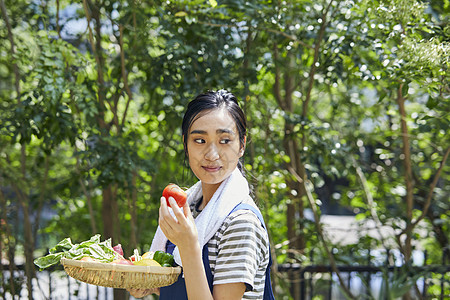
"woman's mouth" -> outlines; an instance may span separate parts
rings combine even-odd
[[[220,170],[222,168],[219,166],[215,167],[209,166],[204,166],[202,167],[205,171],[210,172],[216,172]]]

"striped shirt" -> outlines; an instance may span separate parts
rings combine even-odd
[[[246,286],[246,291],[242,299],[262,299],[265,285],[265,274],[269,259],[269,241],[267,232],[262,225],[258,218],[252,211],[241,209],[230,214],[224,221],[221,227],[212,238],[208,241],[209,261],[211,270],[214,277],[213,285],[244,282]],[[195,204],[191,206],[195,218],[200,212],[196,210]],[[253,199],[249,198],[243,202],[255,206]]]

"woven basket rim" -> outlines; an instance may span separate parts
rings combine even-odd
[[[64,266],[70,266],[77,267],[89,270],[114,271],[126,272],[139,273],[147,273],[167,275],[177,274],[181,274],[181,267],[171,267],[149,266],[123,265],[124,264],[109,263],[97,262],[85,261],[62,258],[59,262]]]

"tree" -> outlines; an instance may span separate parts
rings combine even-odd
[[[449,139],[445,134],[448,123],[448,27],[445,21],[449,14],[432,0],[427,12],[422,4],[402,1],[334,1],[249,2],[237,0],[215,1],[149,2],[85,1],[75,4],[64,1],[14,2],[3,0],[0,50],[9,55],[0,57],[0,143],[2,151],[0,159],[1,204],[8,212],[5,218],[10,258],[17,244],[26,245],[30,296],[34,247],[43,248],[69,235],[77,241],[98,232],[123,244],[127,254],[135,248],[147,249],[157,225],[157,208],[162,188],[170,181],[187,187],[196,180],[187,167],[180,135],[180,126],[184,105],[195,95],[208,89],[227,88],[236,93],[248,117],[249,135],[245,163],[255,196],[264,212],[276,262],[299,262],[307,265],[310,251],[320,254],[319,261],[335,266],[345,258],[331,251],[334,246],[322,231],[320,215],[328,212],[330,203],[355,214],[357,219],[372,218],[379,227],[389,226],[400,231],[399,235],[378,241],[362,235],[354,249],[387,246],[395,239],[408,264],[414,247],[420,247],[419,226],[423,226],[437,238],[427,240],[430,246],[442,250],[448,242],[447,165]],[[290,287],[292,297],[299,298],[295,273],[286,278],[276,273],[277,286]],[[51,204],[57,215],[42,227],[41,208]],[[11,223],[15,221],[14,211],[28,213],[24,220],[26,235]],[[71,31],[71,21],[85,24],[77,31]],[[314,211],[315,220],[306,219],[307,211]],[[77,230],[86,224],[89,229]]]

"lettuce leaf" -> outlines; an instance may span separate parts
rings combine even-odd
[[[64,255],[64,253],[53,253],[46,256],[38,258],[34,260],[35,265],[37,265],[41,270],[49,267],[58,263]]]
[[[79,260],[86,256],[89,256],[98,260],[101,262],[110,262],[120,257],[117,252],[113,249],[110,238],[102,242],[101,243],[100,234],[96,234],[88,240],[77,244],[73,244],[70,238],[65,238],[52,248],[49,250],[49,254],[35,259],[34,262],[41,270],[59,263],[62,258]]]

